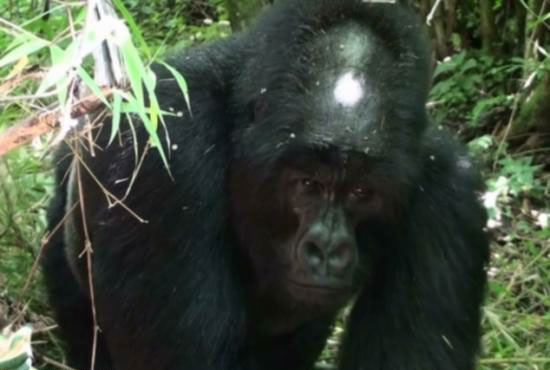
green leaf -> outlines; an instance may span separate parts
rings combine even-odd
[[[494,145],[494,141],[491,135],[485,135],[480,137],[479,137],[471,141],[467,144],[469,150],[475,154],[478,154],[483,152],[490,148],[490,147]]]
[[[128,96],[128,106],[136,111],[144,126],[149,135],[149,139],[152,147],[156,148],[160,155],[164,165],[170,175],[171,175],[167,159],[162,147],[162,145],[155,126],[151,121],[149,115],[146,114],[142,104],[137,101],[135,97],[131,96]]]
[[[16,332],[12,332],[5,330],[0,333],[0,370],[16,370],[24,368],[29,368],[27,361],[29,357],[31,345],[31,334],[32,330],[28,327],[24,327]]]
[[[53,44],[50,48],[51,59],[55,61],[50,69],[42,81],[37,91],[37,94],[41,94],[54,85],[61,85],[61,82],[68,77],[68,72],[72,66],[72,62],[77,48],[76,42],[73,42],[64,50]]]
[[[468,59],[460,68],[460,72],[463,73],[468,71],[471,69],[475,68],[478,64],[476,60],[474,59]]]
[[[67,92],[68,94],[67,83],[68,81],[65,75],[63,80],[58,83],[57,95],[58,97],[58,102],[60,106],[63,106],[67,100]],[[55,45],[51,45],[49,49],[52,62],[53,65],[60,64],[63,58],[64,52],[62,49]]]
[[[492,108],[502,103],[507,99],[503,96],[497,96],[480,100],[477,102],[472,112],[472,118],[469,122],[468,126],[473,127],[478,123],[483,114]]]
[[[132,16],[125,6],[121,0],[113,0],[114,3],[117,9],[119,10],[126,21],[127,22],[133,36],[137,39],[147,58],[148,59],[152,59],[151,53],[143,37],[140,29],[134,20]]]
[[[134,150],[135,166],[139,165],[138,164],[139,158],[138,142],[137,135],[131,114],[125,110],[129,108],[129,104],[127,101],[125,104],[124,102],[122,109],[125,114],[129,126],[131,131],[134,145],[133,144]]]
[[[0,60],[0,68],[15,62],[49,45],[49,42],[38,38],[34,38],[16,47],[1,59]]]
[[[27,33],[22,33],[16,35],[11,42],[11,43],[6,46],[4,52],[8,52],[24,43],[25,43],[32,39],[33,37]],[[1,31],[2,27],[0,27]]]
[[[125,65],[126,69],[133,93],[138,102],[142,105],[144,104],[144,98],[142,82],[142,78],[145,74],[145,68],[137,50],[132,43],[130,39],[121,44],[121,52],[124,58]]]
[[[150,113],[150,117],[152,125],[152,129],[156,131],[158,127],[158,116],[160,112],[160,107],[156,97],[155,91],[156,83],[156,75],[148,68],[146,73],[142,76],[143,82],[145,84],[150,102],[150,108],[149,106]]]
[[[116,90],[113,93],[112,123],[111,126],[111,134],[108,145],[110,145],[113,141],[116,136],[117,132],[119,131],[121,115],[122,97],[120,91]]]
[[[112,109],[110,104],[101,90],[101,89],[94,79],[81,67],[77,68],[77,73],[80,77],[86,86],[110,109]]]
[[[442,74],[452,71],[456,69],[456,65],[454,63],[448,62],[444,62],[437,65],[434,72],[434,78],[437,77]]]
[[[188,109],[191,114],[191,110],[190,101],[187,83],[179,71],[178,71],[167,63],[161,62],[175,78],[181,91],[183,95]]]

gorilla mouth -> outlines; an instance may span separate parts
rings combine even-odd
[[[286,287],[288,294],[290,294],[292,301],[299,306],[302,305],[305,307],[316,307],[315,309],[325,312],[341,306],[345,302],[351,297],[351,289],[350,285],[346,284],[332,282],[328,283],[312,281],[305,281],[290,279],[288,279],[286,283]]]
[[[300,290],[314,292],[320,294],[324,294],[339,295],[344,294],[350,291],[350,286],[347,284],[341,284],[332,282],[330,283],[323,283],[308,281],[303,281],[292,279],[288,279],[289,285],[291,288],[296,288]]]

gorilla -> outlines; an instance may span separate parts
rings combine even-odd
[[[158,129],[169,166],[165,166],[158,151],[151,149],[146,130],[137,124],[138,118],[123,122],[118,136],[110,145],[110,119],[105,119],[90,132],[94,145],[74,137],[57,151],[56,192],[49,211],[50,231],[61,225],[46,246],[42,265],[50,301],[67,347],[69,364],[79,370],[90,369],[93,356],[96,370],[312,370],[341,309],[348,308],[336,368],[344,370],[473,370],[480,343],[480,309],[486,284],[485,266],[488,258],[485,212],[478,199],[482,181],[462,149],[446,132],[431,124],[425,107],[431,81],[430,49],[417,17],[405,2],[350,0],[281,0],[269,8],[248,32],[169,56],[168,62],[185,76],[190,92],[190,110],[172,74],[162,65],[155,66],[157,98],[166,114],[164,128]]]

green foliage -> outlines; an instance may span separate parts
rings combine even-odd
[[[36,370],[32,365],[31,337],[32,329],[29,327],[24,327],[15,332],[11,332],[8,327],[0,333],[0,370]]]
[[[512,58],[506,62],[495,59],[489,55],[478,52],[468,53],[464,51],[444,61],[437,66],[434,75],[435,83],[431,92],[430,98],[438,104],[433,113],[436,119],[441,122],[461,122],[466,121],[470,127],[474,127],[494,108],[509,105],[512,98],[506,93],[507,81],[512,76],[522,71],[523,61],[517,58]]]
[[[490,177],[487,183],[488,190],[484,195],[483,199],[489,213],[488,227],[492,230],[493,240],[492,257],[488,271],[489,277],[488,301],[484,310],[484,354],[480,370],[491,370],[506,369],[529,370],[550,369],[550,343],[546,340],[550,323],[550,245],[550,204],[547,197],[549,190],[548,179],[543,180],[542,166],[534,164],[533,158],[527,156],[514,158],[508,155],[498,162],[498,168]],[[470,146],[482,148],[490,142],[481,138]]]
[[[488,149],[494,146],[494,138],[490,135],[484,135],[475,139],[468,143],[468,148],[470,152],[474,157],[479,158],[479,156],[484,155],[484,153],[488,153]]]
[[[12,296],[20,297],[22,287],[27,279],[41,244],[42,233],[46,226],[46,215],[45,206],[49,198],[49,190],[53,185],[47,165],[36,151],[24,149],[9,153],[0,159],[0,256],[0,286],[3,290],[0,295],[7,293]],[[0,129],[6,126],[1,123],[4,116],[0,110]],[[33,292],[36,297],[42,296]]]
[[[149,134],[151,146],[159,151],[167,170],[168,164],[157,130],[159,122],[163,120],[160,105],[155,95],[156,77],[147,64],[141,57],[139,51],[133,43],[128,30],[122,22],[105,17],[94,23],[90,24],[91,18],[80,17],[81,22],[72,22],[71,32],[78,32],[79,37],[72,37],[68,43],[60,43],[55,39],[51,41],[35,35],[20,27],[11,27],[1,24],[0,28],[13,38],[6,50],[6,54],[0,57],[0,68],[14,64],[25,58],[32,58],[34,53],[46,48],[49,52],[51,67],[34,93],[37,97],[46,94],[57,96],[59,107],[66,108],[72,104],[66,91],[70,91],[77,77],[112,110],[111,105],[103,95],[101,89],[83,66],[86,59],[105,42],[118,46],[131,91],[116,90],[113,94],[116,98],[117,107],[114,112],[119,114],[123,111],[128,117],[133,114],[140,119]],[[115,5],[124,16],[132,31],[134,38],[138,40],[148,59],[153,57],[135,21],[121,1],[115,0]],[[188,94],[184,79],[177,71],[170,69],[180,86],[184,88],[183,92],[189,107]],[[66,133],[77,122],[69,117],[65,116],[61,123],[62,133]],[[64,11],[83,14],[83,9],[65,8]],[[113,119],[117,131],[119,127],[120,116]],[[116,132],[114,129],[112,138]]]
[[[500,225],[504,217],[510,218],[514,217],[513,209],[514,201],[518,196],[542,196],[545,189],[540,179],[535,176],[542,166],[533,164],[533,157],[527,157],[513,158],[508,156],[499,161],[499,170],[487,182],[488,191],[484,197],[485,206],[488,210],[490,219],[489,223],[495,225]]]
[[[506,157],[498,162],[501,166],[500,175],[505,177],[509,180],[507,185],[509,193],[513,195],[517,195],[523,193],[528,193],[535,190],[540,196],[543,189],[540,179],[535,177],[535,173],[539,171],[542,167],[541,165],[533,165],[533,157],[522,157],[518,158]]]
[[[231,31],[229,21],[229,16],[222,0],[174,1],[173,5],[168,1],[157,1],[145,2],[138,0],[124,0],[124,3],[139,25],[146,40],[153,44],[176,44],[183,46],[214,40],[229,35]]]

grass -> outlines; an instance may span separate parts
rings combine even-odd
[[[506,232],[500,231],[493,246],[491,264],[489,271],[490,282],[487,302],[484,311],[484,351],[481,369],[537,370],[550,369],[550,233],[548,229],[542,230],[526,223],[520,213],[514,220],[510,220],[510,227]]]

